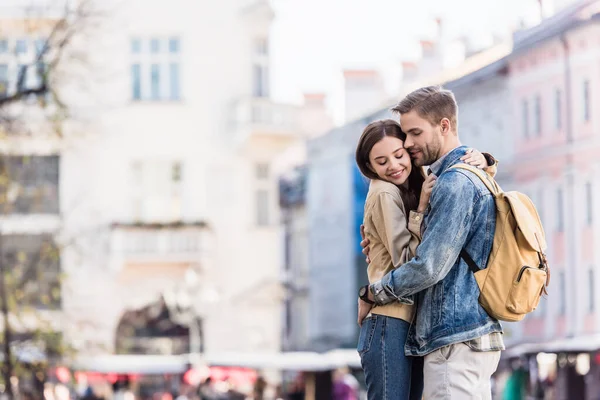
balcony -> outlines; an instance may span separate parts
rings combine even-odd
[[[111,233],[111,254],[114,260],[121,264],[170,264],[174,263],[193,264],[201,264],[208,245],[209,231],[205,223],[198,223],[186,224],[114,224]]]
[[[264,148],[273,147],[276,151],[280,150],[301,137],[299,107],[292,105],[275,103],[267,98],[247,98],[239,100],[235,107],[234,122],[234,140],[236,144],[244,147],[248,146]]]

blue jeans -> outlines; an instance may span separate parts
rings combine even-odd
[[[406,356],[404,348],[410,324],[402,319],[378,315],[374,314],[364,320],[361,329],[357,349],[361,358],[361,362],[365,375],[368,396],[368,400],[421,400],[423,391],[423,357]]]

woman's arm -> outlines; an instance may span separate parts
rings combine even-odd
[[[482,169],[492,177],[496,177],[498,162],[490,153],[483,153],[476,149],[471,149],[467,150],[467,153],[460,159],[465,163]]]
[[[385,247],[391,257],[394,268],[398,267],[408,260],[414,255],[419,242],[419,237],[408,230],[408,223],[402,201],[399,195],[383,192],[378,194],[373,207],[372,217],[375,228]]]

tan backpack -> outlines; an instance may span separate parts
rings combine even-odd
[[[545,254],[546,246],[545,235],[539,216],[533,203],[526,195],[515,191],[503,192],[495,180],[478,168],[464,164],[458,164],[451,167],[471,171],[481,179],[494,197],[496,208],[496,224],[493,245],[486,269],[480,269],[466,251],[462,250],[460,255],[473,271],[480,290],[479,302],[491,317],[505,321],[518,321],[523,319],[526,314],[535,310],[549,283],[550,273]]]

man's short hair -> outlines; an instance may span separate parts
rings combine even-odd
[[[401,114],[405,114],[415,110],[419,116],[425,119],[435,126],[438,125],[443,118],[448,118],[451,124],[451,128],[456,131],[458,127],[458,106],[454,94],[449,90],[444,89],[440,86],[428,86],[416,90],[410,93],[395,106],[391,111]]]

